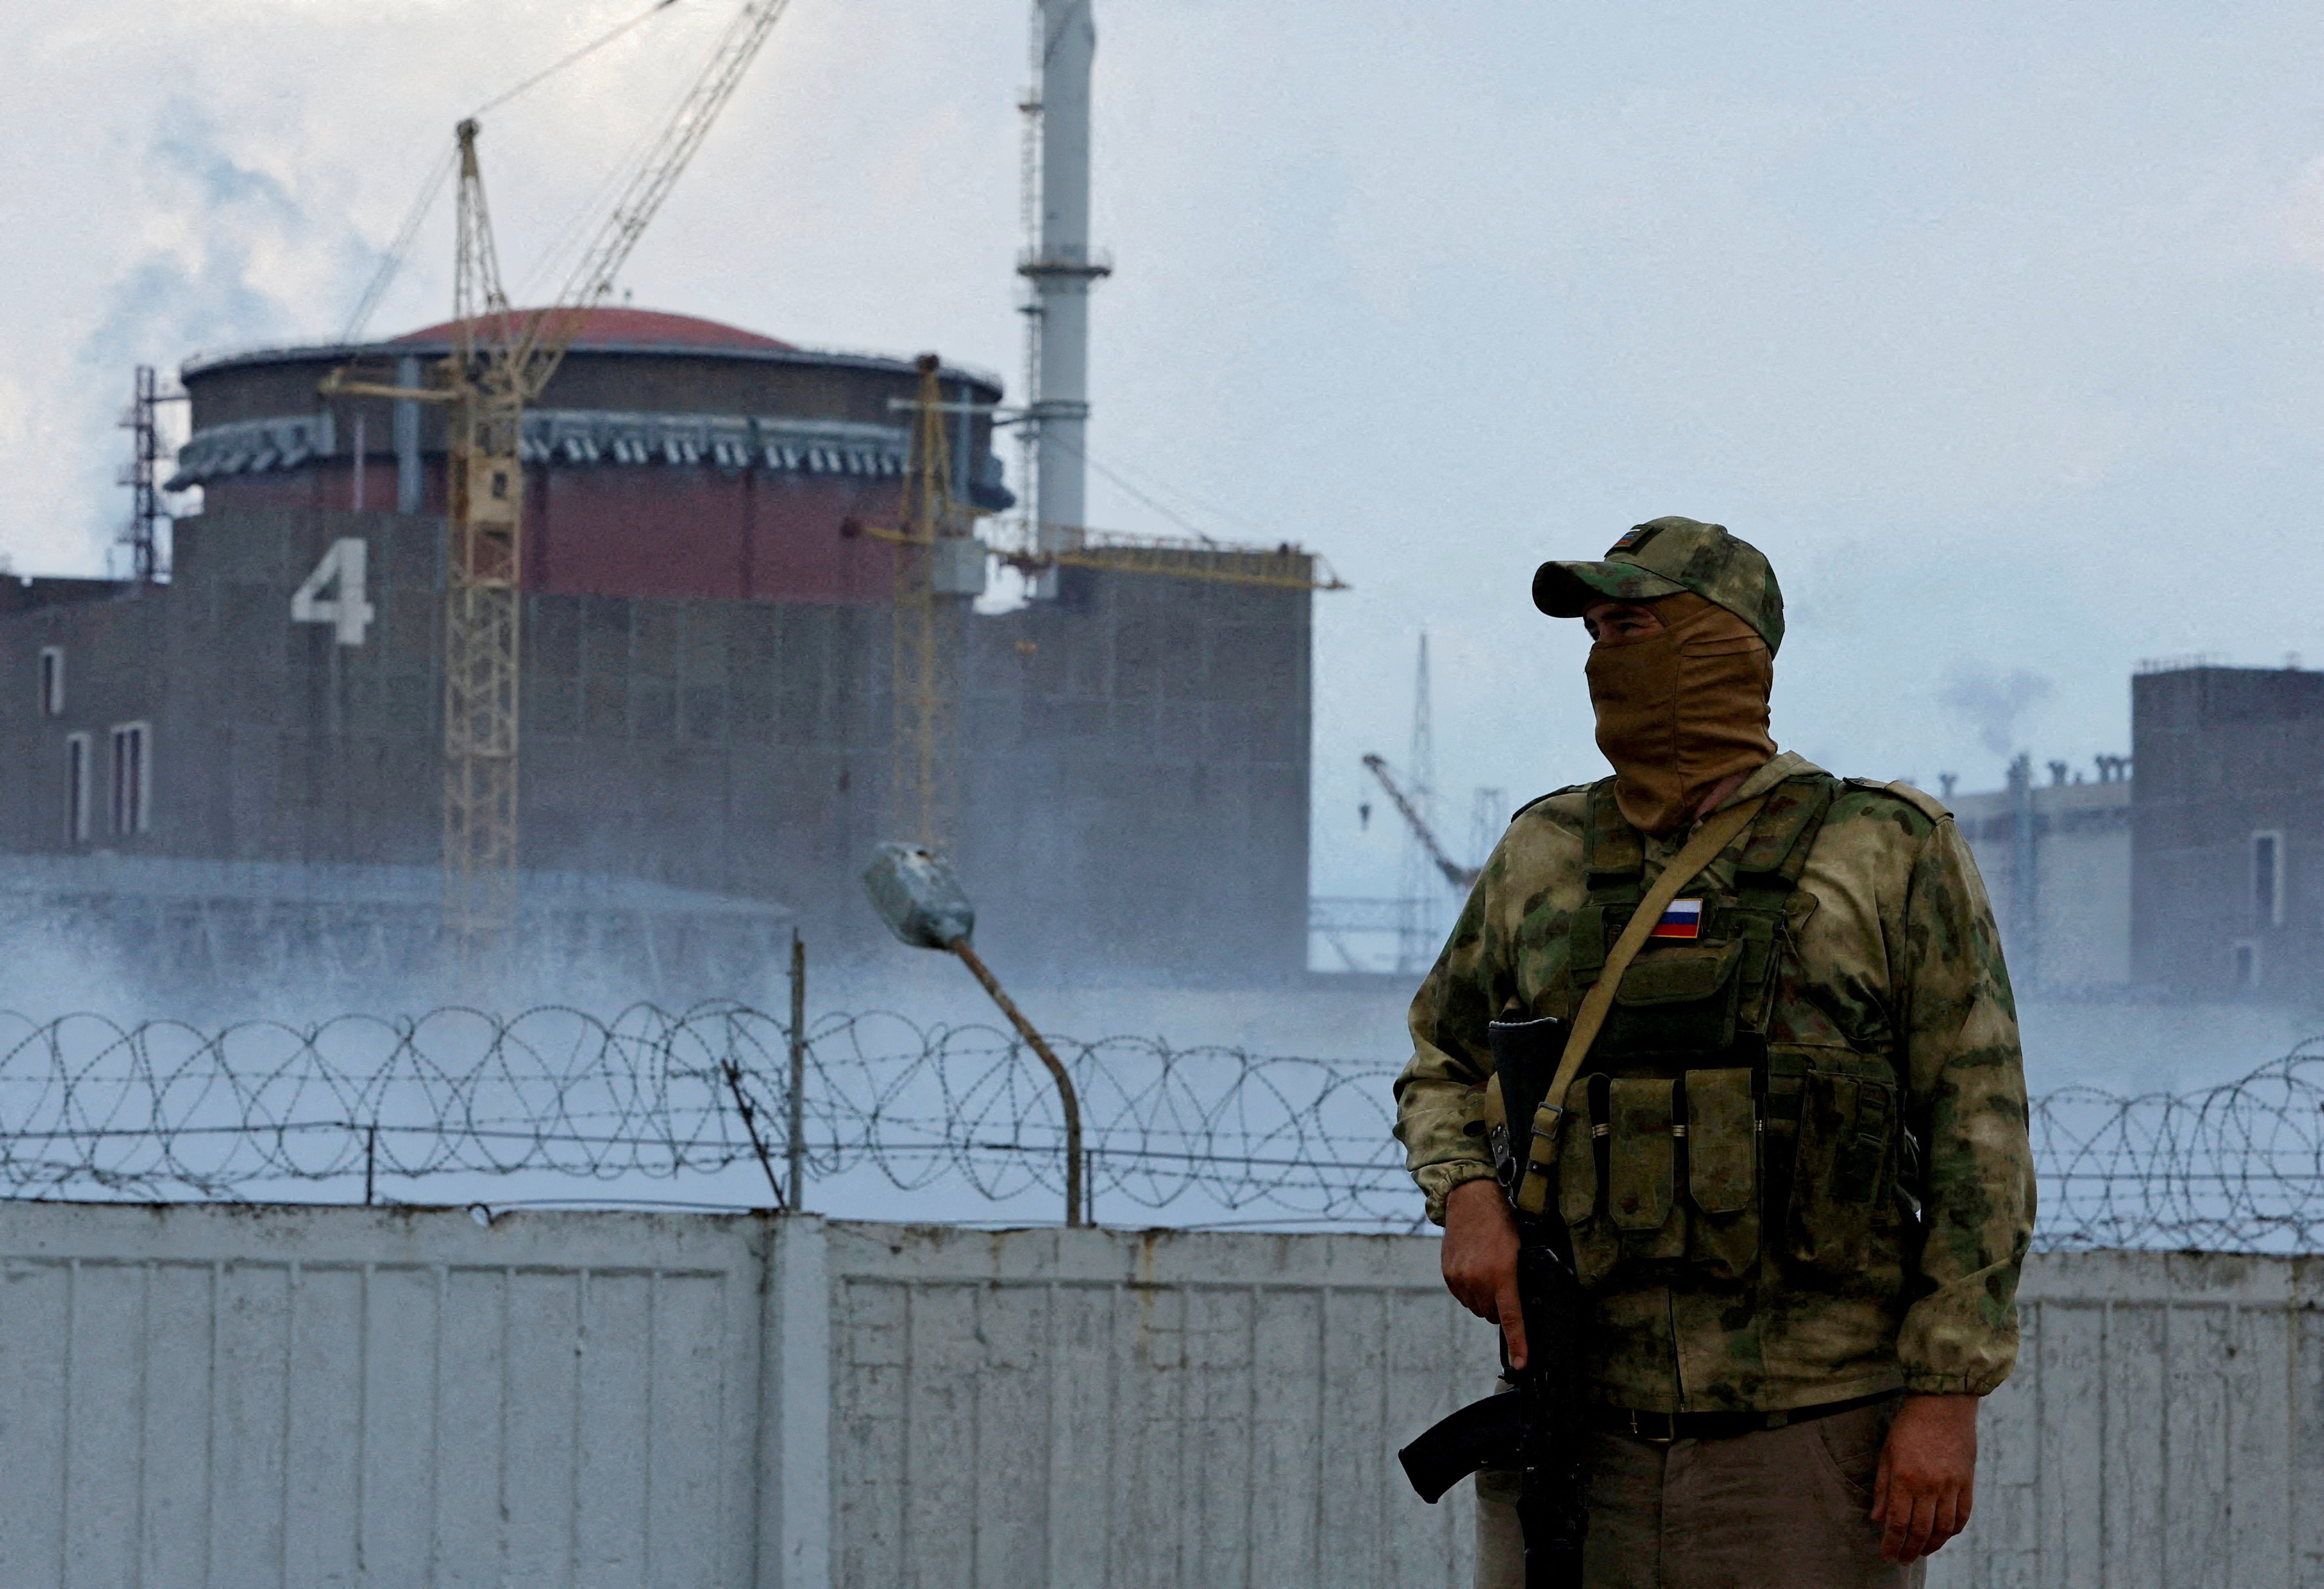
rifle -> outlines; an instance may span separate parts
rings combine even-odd
[[[1518,1212],[1517,1290],[1529,1354],[1525,1369],[1511,1370],[1503,1336],[1501,1370],[1512,1388],[1466,1406],[1434,1425],[1397,1454],[1408,1478],[1424,1501],[1434,1504],[1458,1482],[1483,1467],[1516,1469],[1521,1477],[1517,1511],[1523,1535],[1526,1589],[1580,1589],[1586,1525],[1583,1403],[1589,1304],[1576,1278],[1566,1233],[1546,1198],[1526,1198],[1545,1210],[1538,1217]],[[1513,1202],[1536,1156],[1529,1138],[1570,1030],[1564,1021],[1493,1021],[1489,1030],[1507,1125],[1494,1127],[1492,1145],[1502,1186]]]

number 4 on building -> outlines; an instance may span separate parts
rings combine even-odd
[[[367,541],[361,538],[342,538],[335,541],[291,597],[290,615],[293,622],[334,624],[339,645],[360,646],[375,614],[366,597]]]

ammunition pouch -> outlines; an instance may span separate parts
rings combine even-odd
[[[1729,889],[1706,892],[1695,939],[1659,942],[1626,967],[1584,1074],[1547,1114],[1560,1120],[1565,1150],[1554,1159],[1557,1207],[1571,1236],[1575,1272],[1583,1287],[1597,1288],[1618,1272],[1743,1281],[1765,1261],[1831,1275],[1861,1269],[1888,1208],[1903,1141],[1901,1093],[1886,1059],[1849,1049],[1769,1043],[1770,1020],[1793,931],[1813,911],[1813,898],[1795,891],[1838,781],[1817,776],[1782,784],[1749,830]],[[1593,789],[1585,851],[1591,897],[1570,919],[1565,972],[1573,998],[1597,980],[1608,953],[1643,897],[1644,841],[1615,809],[1610,779]]]
[[[1862,1271],[1871,1258],[1875,1238],[1900,1219],[1886,1189],[1896,1184],[1904,1136],[1900,1093],[1887,1061],[1844,1049],[1774,1049],[1762,1067],[1695,1069],[1665,1079],[1592,1073],[1575,1079],[1566,1099],[1569,1148],[1558,1159],[1558,1209],[1571,1237],[1576,1274],[1583,1287],[1596,1289],[1618,1271],[1684,1271],[1716,1280],[1744,1280],[1766,1255],[1795,1270],[1831,1277]]]
[[[1714,1279],[1741,1280],[1749,1274],[1760,1257],[1762,1178],[1753,1071],[1746,1067],[1692,1070],[1667,1079],[1618,1077],[1600,1073],[1577,1078],[1568,1096],[1575,1148],[1560,1158],[1559,1210],[1571,1235],[1577,1275],[1585,1287],[1597,1287],[1619,1269],[1639,1266],[1667,1270],[1681,1268]]]
[[[1783,1256],[1789,1264],[1808,1272],[1836,1277],[1861,1270],[1870,1258],[1876,1233],[1898,1223],[1898,1211],[1888,1189],[1897,1185],[1904,1142],[1903,1099],[1892,1067],[1885,1059],[1837,1049],[1776,1049],[1769,1053],[1769,1136],[1784,1163]]]

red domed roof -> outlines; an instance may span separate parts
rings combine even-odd
[[[578,347],[620,345],[794,351],[793,345],[731,326],[695,317],[622,307],[599,307],[587,311],[583,328],[572,345]],[[398,343],[441,343],[450,340],[456,322],[448,321],[421,328],[394,339]],[[520,316],[538,311],[519,310]]]

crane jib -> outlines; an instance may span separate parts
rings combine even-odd
[[[445,622],[445,911],[464,969],[487,966],[486,942],[498,943],[514,924],[518,801],[522,478],[520,451],[523,411],[540,395],[734,90],[788,0],[748,0],[723,35],[701,74],[616,198],[555,303],[519,318],[503,287],[476,149],[477,122],[470,117],[457,128],[459,195],[452,357],[447,383],[453,405],[449,488],[452,546]]]

